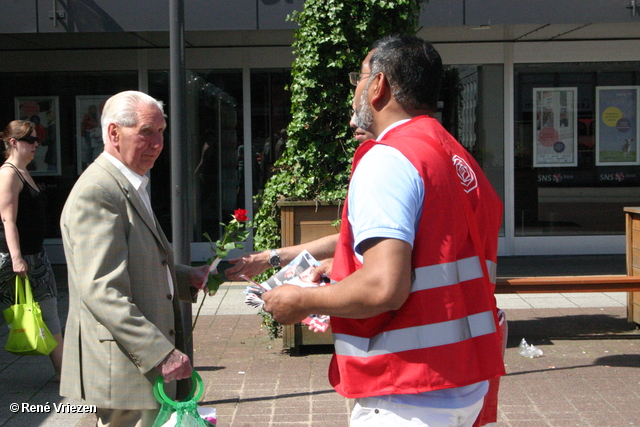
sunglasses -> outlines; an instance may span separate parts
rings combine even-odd
[[[37,142],[38,142],[38,138],[33,136],[25,136],[19,139],[20,140],[26,142],[29,144],[33,144]]]

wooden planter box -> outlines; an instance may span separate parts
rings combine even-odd
[[[631,275],[636,276],[640,275],[640,208],[633,207],[624,208],[626,225],[626,253],[627,275]],[[628,315],[628,321],[640,324],[640,292],[629,292],[627,309]]]
[[[292,202],[282,201],[278,203],[281,214],[281,230],[282,246],[289,246],[307,242],[339,232],[339,227],[331,224],[341,218],[342,202],[328,203],[330,202],[298,201]],[[333,344],[331,329],[324,333],[316,333],[309,331],[305,324],[283,326],[283,347],[299,351],[300,346],[309,345],[322,345]]]

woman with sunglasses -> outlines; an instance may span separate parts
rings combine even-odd
[[[49,355],[55,370],[54,382],[59,382],[62,358],[62,342],[61,328],[57,308],[57,290],[54,275],[43,245],[46,222],[45,214],[46,202],[45,196],[40,190],[27,170],[27,166],[34,158],[39,142],[36,136],[35,124],[29,121],[16,120],[9,123],[0,136],[4,142],[6,160],[0,169],[0,309],[4,309],[13,304],[15,295],[15,275],[25,277],[28,273],[34,299],[40,305],[44,321],[59,345]]]

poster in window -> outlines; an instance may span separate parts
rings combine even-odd
[[[638,147],[639,130],[638,121],[638,106],[640,99],[640,86],[611,86],[607,87],[596,87],[596,165],[640,165],[640,151]]]
[[[35,97],[14,97],[15,113],[16,119],[32,121],[35,125],[35,129],[39,144],[32,162],[26,166],[32,176],[56,176],[61,174],[59,110],[58,96],[37,96]]]
[[[107,95],[82,95],[76,97],[76,127],[77,149],[77,172],[79,176],[86,168],[90,164],[102,153],[104,146],[102,137],[101,116],[104,105],[109,96]]]
[[[577,125],[577,88],[533,88],[533,126],[534,167],[572,167],[577,166],[577,144],[578,140]]]

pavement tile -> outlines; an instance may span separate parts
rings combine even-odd
[[[311,422],[311,425],[316,426],[326,426],[331,425],[335,426],[348,425],[349,419],[349,414],[313,414]]]
[[[497,425],[500,427],[506,426],[511,427],[548,427],[552,425],[546,421],[534,420],[517,420],[513,421],[510,421],[506,423],[498,423]]]
[[[18,413],[4,423],[3,426],[10,427],[40,426],[47,426],[52,424],[56,421],[50,419],[50,414],[44,413]]]
[[[598,413],[588,413],[581,415],[578,419],[582,426],[588,426],[597,427],[601,426],[612,427],[626,427],[636,425],[638,425],[638,417],[631,423],[617,412],[609,411],[601,411]]]
[[[294,422],[284,421],[274,420],[270,425],[270,426],[275,427],[307,427],[312,425],[310,421],[308,422]]]
[[[502,418],[509,421],[528,420],[540,420],[544,418],[544,417],[538,410],[536,406],[532,405],[505,405],[501,404],[499,410],[502,415]]]
[[[565,426],[608,427],[640,425],[640,331],[626,320],[626,293],[570,294],[548,295],[498,295],[499,304],[507,313],[509,332],[505,362],[507,375],[501,379],[498,427],[561,427]],[[247,311],[242,302],[244,285],[224,284],[216,298],[206,298],[194,334],[193,340],[196,370],[202,375],[206,387],[200,404],[216,408],[220,427],[258,426],[271,427],[320,426],[347,427],[353,401],[336,394],[327,381],[327,369],[331,355],[319,347],[293,356],[282,350],[282,340],[270,341],[261,324],[262,319],[253,308]],[[78,403],[57,396],[57,385],[49,381],[54,374],[47,357],[19,357],[0,351],[0,427],[40,426],[88,427],[96,425],[94,416],[85,414],[12,414],[7,409],[10,402],[28,402],[32,404],[51,402]],[[535,359],[524,358],[517,353],[521,338],[543,350],[545,356]],[[0,346],[6,339],[6,330],[0,327]],[[60,307],[64,310],[65,294],[62,290]]]

